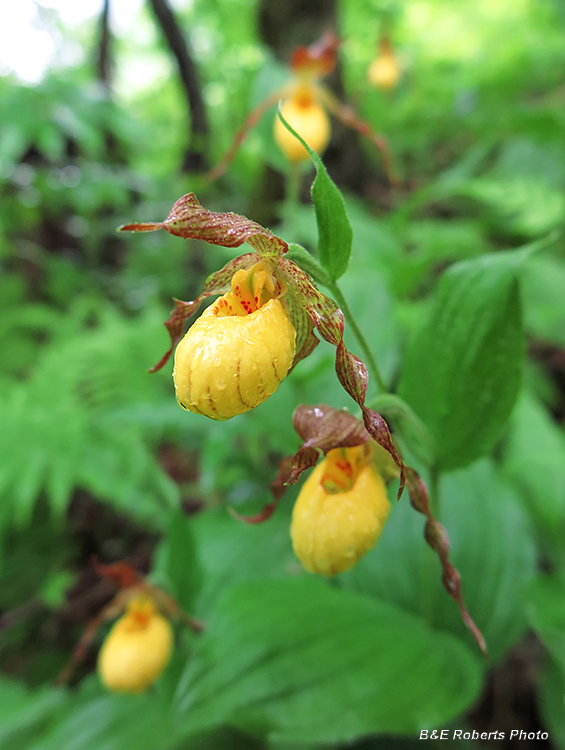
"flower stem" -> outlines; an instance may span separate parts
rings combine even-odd
[[[356,339],[365,358],[370,373],[374,379],[379,390],[384,393],[388,393],[388,388],[381,374],[375,359],[362,332],[359,327],[349,307],[347,302],[340,289],[337,282],[333,281],[328,285],[332,295],[344,314],[345,319],[352,331]]]

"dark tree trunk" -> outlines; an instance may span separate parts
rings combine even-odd
[[[112,40],[109,22],[110,0],[104,0],[103,8],[100,19],[99,34],[99,40],[97,54],[97,66],[98,78],[108,90],[111,82],[112,64]]]
[[[182,171],[202,171],[207,169],[208,163],[207,153],[209,133],[205,106],[201,90],[197,68],[189,51],[188,43],[184,36],[173,12],[165,0],[149,0],[154,14],[166,40],[168,47],[176,59],[182,85],[187,101],[190,116],[191,130],[190,140],[185,155],[182,166]]]

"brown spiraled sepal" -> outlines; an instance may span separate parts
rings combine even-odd
[[[449,539],[444,526],[434,518],[429,506],[429,500],[427,488],[423,480],[413,468],[406,467],[406,481],[412,506],[419,512],[426,516],[426,522],[424,530],[424,536],[427,543],[438,556],[442,567],[442,584],[449,595],[458,605],[463,621],[473,636],[479,648],[485,657],[489,659],[486,643],[480,630],[474,622],[464,604],[461,591],[461,578],[459,573],[449,560]]]

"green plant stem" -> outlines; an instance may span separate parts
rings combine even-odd
[[[387,393],[388,389],[385,381],[381,374],[375,359],[368,345],[366,340],[357,323],[337,283],[330,281],[328,287],[332,295],[339,306],[359,345],[364,356],[369,370],[377,385],[380,392]]]

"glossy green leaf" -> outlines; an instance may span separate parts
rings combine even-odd
[[[315,210],[318,229],[318,253],[320,262],[332,281],[338,280],[347,270],[351,252],[352,238],[352,231],[341,193],[329,176],[321,159],[305,142],[291,126],[286,122],[279,108],[278,116],[285,127],[299,140],[309,153],[316,170],[316,176],[312,185],[311,192]]]
[[[436,442],[438,466],[445,471],[465,466],[487,452],[500,435],[515,402],[521,382],[524,352],[521,305],[517,275],[521,264],[529,251],[502,252],[455,264],[441,277],[431,308],[408,348],[398,391],[428,426]]]
[[[438,726],[457,715],[475,698],[480,687],[481,663],[455,638],[445,633],[435,633],[419,620],[389,605],[349,591],[337,590],[314,578],[237,585],[218,603],[199,648],[180,680],[173,714],[181,723],[181,732],[190,732],[228,720],[278,742],[340,742],[373,732],[412,733],[424,726]]]
[[[521,591],[535,573],[535,553],[527,521],[518,498],[500,479],[490,461],[485,461],[443,477],[440,487],[438,518],[445,527],[450,538],[450,557],[461,575],[463,599],[472,617],[485,636],[491,658],[496,659],[518,639],[526,627]],[[341,577],[346,586],[395,604],[405,610],[420,614],[436,627],[445,628],[468,639],[457,608],[441,588],[439,565],[422,539],[423,522],[406,501],[402,501],[394,506],[377,547],[366,555],[353,570]]]

